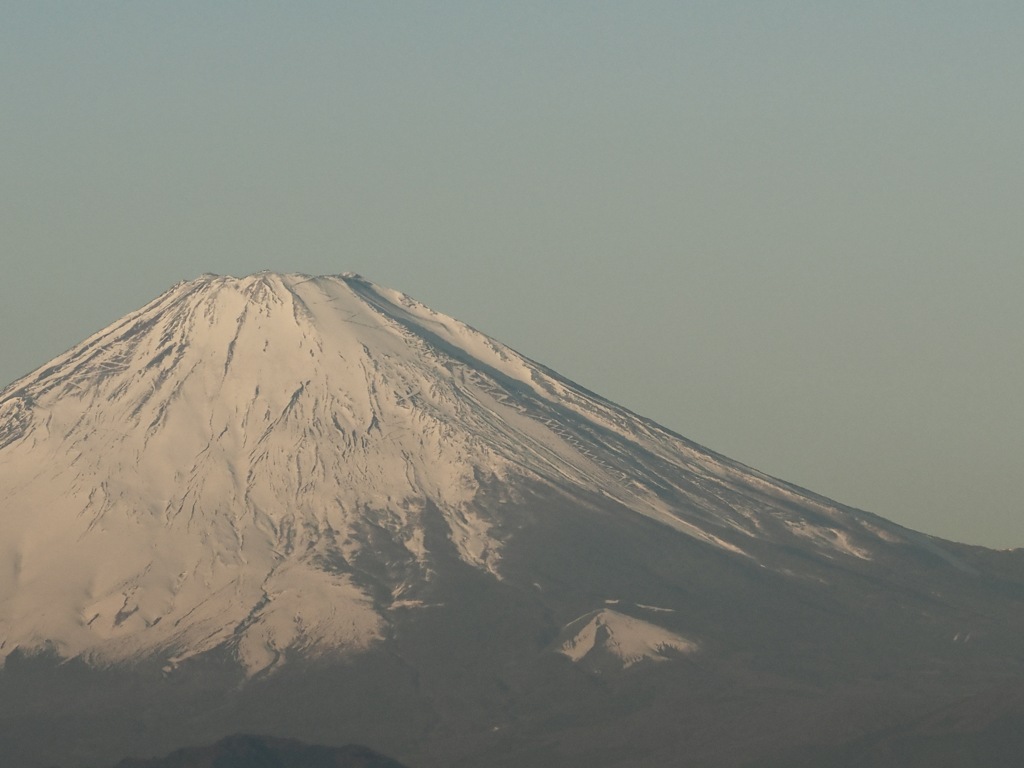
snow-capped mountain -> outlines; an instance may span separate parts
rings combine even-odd
[[[607,749],[618,725],[646,732],[645,764],[663,764],[685,738],[706,740],[707,765],[733,765],[715,750],[747,756],[813,738],[841,740],[855,721],[862,730],[896,721],[925,702],[952,701],[1022,667],[1018,651],[1024,628],[1024,568],[1020,556],[940,541],[813,494],[721,456],[601,398],[458,321],[359,277],[261,273],[243,278],[208,275],[179,285],[0,392],[0,759],[25,758],[32,728],[63,733],[32,760],[108,762],[142,748],[157,752],[239,731],[266,730],[311,741],[365,742],[415,765],[636,765],[636,751]],[[759,725],[737,740],[726,725],[739,719]]]
[[[3,561],[8,564],[0,583],[0,653],[51,646],[62,656],[113,662],[164,653],[171,664],[229,642],[250,674],[280,662],[286,650],[308,654],[359,650],[381,639],[391,610],[416,607],[416,585],[431,578],[431,560],[422,520],[426,505],[437,507],[462,560],[501,579],[502,519],[475,502],[483,485],[515,487],[512,477],[550,484],[568,495],[582,488],[738,557],[747,557],[746,540],[767,536],[800,539],[828,556],[870,558],[874,541],[899,537],[894,528],[848,514],[723,459],[591,394],[488,337],[407,297],[351,275],[320,277],[263,273],[240,279],[208,275],[175,287],[0,394],[0,504],[4,510]],[[362,559],[380,560],[373,536],[384,537],[401,564],[370,586],[355,575]],[[816,508],[819,521],[785,511],[795,498]]]

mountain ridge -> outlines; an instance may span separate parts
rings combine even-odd
[[[161,758],[139,759],[130,757],[119,762],[111,768],[406,768],[401,764],[361,745],[349,745],[338,747],[305,744],[296,740],[237,733],[208,746],[183,748]]]

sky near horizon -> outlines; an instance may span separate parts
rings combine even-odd
[[[455,316],[602,395],[713,449],[774,475],[930,534],[997,547],[1024,547],[1024,344],[1024,4],[1017,2],[598,2],[51,2],[0,3],[0,388],[178,282],[208,272],[242,275],[264,269],[322,274],[355,271]]]

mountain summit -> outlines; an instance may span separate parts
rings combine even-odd
[[[593,680],[642,680],[654,668],[669,670],[643,688],[650,707],[671,678],[692,695],[710,681],[777,686],[780,680],[817,680],[841,656],[872,680],[897,667],[917,677],[900,688],[935,697],[935,674],[958,680],[951,693],[968,693],[1012,661],[1021,628],[1022,569],[1016,556],[943,542],[831,501],[715,454],[576,385],[466,325],[353,274],[325,277],[265,272],[242,278],[207,275],[184,282],[0,392],[0,658],[75,660],[94,670],[157,666],[168,680],[185,680],[195,666],[226,659],[245,678],[283,682],[313,664],[334,670],[358,699],[317,708],[321,732],[305,721],[298,735],[315,739],[357,719],[370,700],[409,712],[404,760],[448,765],[454,748],[513,755],[501,739],[573,716],[578,728],[597,728],[618,709],[593,709]],[[223,703],[224,733],[254,726]],[[386,668],[389,693],[359,674]],[[538,703],[528,691],[554,682],[559,692]],[[791,729],[807,728],[807,712],[792,708]],[[373,736],[354,727],[347,739],[366,742]],[[681,689],[663,690],[676,707]],[[451,731],[489,736],[455,739]]]

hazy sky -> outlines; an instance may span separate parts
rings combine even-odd
[[[0,2],[0,387],[176,283],[208,271],[241,275],[265,268],[318,274],[355,271],[454,315],[588,387],[714,449],[775,475],[929,533],[996,547],[1024,545],[1024,3],[972,1],[531,2]]]

